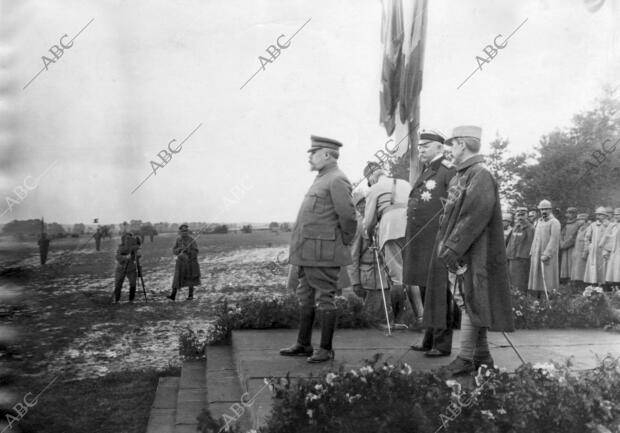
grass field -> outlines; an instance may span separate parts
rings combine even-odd
[[[174,269],[174,257],[171,250],[176,235],[168,234],[157,236],[152,244],[146,239],[142,261],[148,303],[139,289],[135,304],[128,303],[128,282],[124,286],[120,305],[112,304],[114,257],[119,238],[103,241],[101,251],[95,251],[93,240],[82,246],[86,238],[52,241],[47,265],[40,267],[37,247],[33,242],[20,244],[0,242],[0,267],[3,303],[1,314],[4,323],[2,354],[3,365],[2,382],[11,393],[2,396],[2,407],[6,410],[30,391],[34,396],[53,382],[18,424],[23,432],[65,433],[72,432],[144,432],[158,376],[178,374],[181,361],[178,352],[178,335],[187,324],[197,328],[210,322],[214,305],[226,298],[231,300],[249,291],[283,292],[286,277],[284,269],[274,265],[273,260],[288,244],[290,234],[264,231],[247,234],[203,235],[198,238],[202,283],[196,291],[194,301],[185,301],[187,289],[182,289],[174,303],[164,297],[169,293]],[[54,271],[54,262],[64,253],[72,252],[67,263]]]

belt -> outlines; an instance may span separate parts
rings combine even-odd
[[[398,209],[406,209],[407,207],[407,203],[396,203],[386,207],[382,212],[381,216],[385,215],[388,212]]]

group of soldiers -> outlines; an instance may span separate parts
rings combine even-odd
[[[292,235],[289,258],[298,276],[296,291],[300,305],[300,326],[296,343],[279,351],[283,356],[307,356],[307,362],[324,362],[334,358],[332,342],[336,321],[335,297],[341,268],[346,268],[355,292],[363,297],[366,310],[379,316],[383,310],[388,322],[396,323],[407,300],[416,311],[425,330],[423,342],[410,346],[430,357],[450,356],[452,346],[452,329],[460,323],[461,337],[459,355],[445,368],[451,375],[474,371],[482,364],[493,365],[486,337],[487,331],[514,331],[502,213],[497,184],[484,164],[480,151],[481,128],[467,125],[455,128],[448,139],[435,130],[420,133],[418,149],[424,169],[413,186],[404,180],[390,178],[378,163],[369,163],[364,171],[370,189],[352,191],[352,186],[337,164],[342,144],[334,139],[311,136],[309,163],[312,170],[318,173],[300,208]],[[311,345],[312,327],[317,315],[322,328],[320,344],[316,349]],[[445,156],[446,151],[452,155],[452,163]]]
[[[579,213],[576,207],[566,208],[565,221],[563,228],[554,214],[549,200],[542,200],[538,206],[538,211],[530,211],[525,207],[516,208],[514,226],[512,213],[506,211],[503,216],[505,238],[511,285],[519,290],[534,292],[539,298],[543,294],[548,297],[548,293],[559,288],[561,281],[582,287],[587,284],[599,286],[608,291],[620,288],[620,208],[597,207],[594,213],[594,222],[588,213]]]

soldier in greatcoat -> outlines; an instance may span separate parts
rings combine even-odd
[[[173,247],[173,254],[176,255],[176,261],[171,293],[167,298],[175,301],[177,290],[183,287],[188,287],[188,295],[187,300],[193,300],[194,287],[200,285],[200,269],[198,261],[198,248],[195,240],[190,234],[188,224],[182,224],[179,228],[179,233],[181,235],[177,238]]]
[[[586,265],[583,282],[601,286],[605,283],[606,277],[605,275],[606,271],[605,261],[603,257],[603,246],[605,235],[609,221],[610,214],[606,208],[602,207],[598,207],[595,212],[596,221],[590,225],[586,231],[584,238],[585,247],[583,255],[586,259]]]
[[[579,225],[576,218],[577,214],[577,208],[573,207],[567,208],[565,216],[566,220],[566,224],[562,228],[560,242],[560,281],[563,282],[570,280],[572,268],[572,257]]]
[[[575,239],[575,245],[573,249],[572,256],[571,273],[570,280],[575,284],[579,285],[583,283],[587,257],[584,259],[584,251],[588,248],[585,244],[585,233],[589,226],[588,217],[588,213],[582,213],[577,215],[576,223],[578,227]]]
[[[432,252],[439,227],[439,222],[443,209],[442,200],[446,199],[449,184],[456,171],[453,165],[444,157],[444,145],[445,137],[437,131],[424,131],[420,134],[419,145],[419,151],[420,159],[424,165],[423,171],[414,185],[409,195],[405,244],[403,251],[403,281],[407,285],[410,299],[414,299],[416,295],[414,286],[418,287],[423,303],[426,298],[427,283]],[[453,327],[426,328],[422,343],[410,346],[413,350],[425,352],[425,356],[448,356],[451,352]],[[448,303],[452,302],[448,284],[443,287],[437,286],[437,289],[446,292],[446,299]],[[444,267],[443,271],[448,274]]]
[[[506,251],[511,286],[516,289],[525,292],[527,291],[530,266],[530,252],[534,234],[534,230],[531,224],[527,218],[527,207],[519,207],[516,211],[516,220],[515,225],[509,236]]]
[[[606,282],[609,287],[620,288],[620,208],[616,208],[613,212],[612,220],[608,226],[603,244],[603,257],[606,262]]]
[[[405,243],[406,217],[407,200],[411,189],[410,184],[403,179],[391,178],[387,176],[386,172],[375,163],[369,163],[363,172],[368,179],[370,188],[367,194],[364,221],[364,229],[366,234],[381,251],[386,269],[389,274],[390,288],[390,296],[394,322],[398,324],[404,311],[406,298],[403,282],[403,266],[402,249]]]
[[[424,311],[424,326],[436,328],[447,328],[449,319],[447,295],[444,289],[448,283],[445,268],[454,275],[458,303],[462,313],[460,351],[456,359],[446,367],[448,372],[454,375],[475,371],[480,365],[494,365],[487,341],[487,331],[514,331],[511,297],[509,287],[499,192],[497,183],[485,165],[483,156],[479,154],[480,148],[481,128],[474,126],[462,126],[454,129],[452,136],[445,144],[450,146],[457,174],[451,181],[432,259]]]
[[[551,202],[547,200],[542,200],[538,207],[540,211],[541,215],[535,226],[534,237],[530,253],[531,258],[529,279],[528,284],[528,290],[540,298],[544,294],[548,295],[551,291],[559,289],[559,264],[560,224],[551,211],[552,209]]]
[[[49,249],[50,241],[48,237],[47,238],[47,233],[43,232],[40,236],[38,242],[40,257],[40,261],[41,265],[45,265],[46,263]]]
[[[141,255],[141,244],[139,238],[134,236],[130,231],[123,234],[121,243],[117,249],[116,258],[117,264],[115,272],[115,288],[114,293],[115,303],[119,303],[121,295],[121,290],[126,277],[129,282],[129,302],[133,302],[135,297],[137,280],[137,267],[136,263]]]
[[[333,139],[311,136],[312,145],[308,151],[310,168],[318,173],[301,206],[292,233],[289,258],[291,264],[297,266],[299,282],[296,290],[300,305],[300,326],[296,343],[290,347],[280,350],[280,354],[286,356],[311,356],[306,360],[311,363],[327,361],[334,358],[332,343],[337,318],[335,300],[339,273],[342,267],[352,263],[351,255],[349,247],[355,235],[357,226],[355,211],[352,201],[352,188],[350,182],[337,165],[341,143]],[[319,349],[313,350],[311,341],[315,310],[318,314],[321,327],[321,340]]]

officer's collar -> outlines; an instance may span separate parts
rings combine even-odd
[[[319,176],[321,176],[334,169],[337,168],[337,161],[331,161],[329,162],[319,170],[318,175]]]
[[[474,155],[457,165],[457,171],[462,171],[466,169],[475,164],[484,162],[484,157],[481,155]]]
[[[427,168],[431,168],[433,170],[437,170],[437,169],[443,160],[444,159],[444,155],[440,153],[439,154],[432,159],[432,160],[425,164]]]

